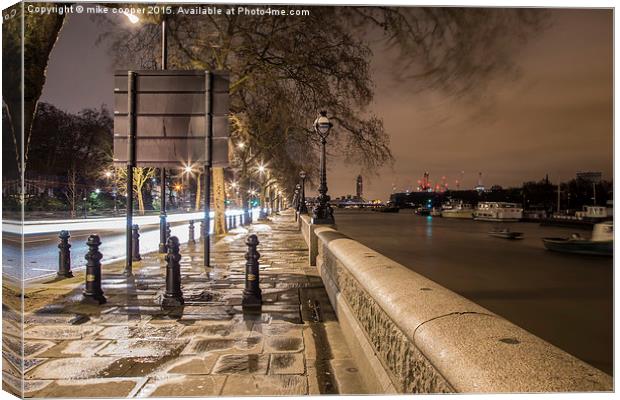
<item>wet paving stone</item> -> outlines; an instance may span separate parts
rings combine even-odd
[[[90,319],[87,317],[74,314],[41,314],[35,313],[33,314],[29,314],[24,317],[24,325],[28,326],[43,325],[48,325],[52,324],[57,325],[73,325],[80,321],[80,317]]]
[[[110,343],[110,341],[92,340],[76,340],[72,341],[64,341],[57,345],[39,354],[38,357],[47,358],[83,357],[89,357],[94,356],[96,352],[105,346]]]
[[[78,340],[94,334],[101,330],[103,327],[91,325],[68,326],[54,325],[42,325],[38,326],[34,326],[29,328],[24,331],[24,339],[37,339],[60,340],[70,340],[68,339]]]
[[[140,315],[134,314],[130,315],[126,314],[115,313],[106,314],[101,316],[97,318],[93,318],[93,322],[103,326],[109,326],[118,325],[127,326],[133,324],[140,324],[148,321],[152,319],[152,315]]]
[[[305,376],[295,375],[232,375],[228,377],[222,391],[221,396],[298,396],[307,394],[307,380]]]
[[[268,366],[269,356],[264,354],[228,354],[226,355],[222,355],[217,361],[213,369],[213,374],[266,374]]]
[[[184,327],[179,336],[181,338],[206,337],[226,337],[231,335],[232,325],[228,323],[222,323],[224,324],[204,325],[195,325]]]
[[[113,363],[101,374],[105,376],[109,375],[114,376],[120,375],[130,377],[141,377],[150,376],[165,369],[167,364],[173,361],[177,358],[179,351],[177,350],[167,355],[159,357],[130,357],[118,359]]]
[[[185,341],[156,340],[143,339],[122,339],[111,343],[101,350],[97,352],[97,355],[103,356],[148,357],[161,357],[169,355],[185,345]]]
[[[186,376],[176,377],[159,380],[150,380],[141,390],[138,394],[138,397],[211,397],[219,395],[226,378],[223,376],[200,375],[202,376]]]
[[[105,329],[97,334],[97,337],[105,339],[116,339],[147,338],[155,340],[170,339],[174,339],[178,337],[180,332],[184,327],[182,325],[174,324],[159,324],[155,325],[123,326],[114,326],[105,328]]]
[[[279,353],[270,355],[269,374],[302,374],[305,372],[304,357],[302,353]]]
[[[303,342],[302,338],[298,337],[284,336],[272,336],[266,338],[265,343],[265,352],[297,352],[303,350]]]
[[[168,368],[167,373],[170,374],[197,375],[204,375],[210,373],[216,361],[221,355],[213,353],[205,356],[195,356],[181,357],[177,358],[173,364]]]
[[[303,326],[287,323],[281,323],[274,322],[267,324],[254,324],[253,331],[261,334],[264,336],[277,336],[284,335],[289,336],[302,337]]]
[[[26,379],[84,379],[101,377],[104,370],[105,370],[119,358],[113,357],[89,357],[85,358],[69,358],[53,359],[38,366],[26,374]]]
[[[134,389],[138,386],[139,382],[137,379],[119,378],[121,379],[97,379],[48,381],[40,388],[32,388],[27,393],[27,397],[44,398],[58,397],[61,398],[77,398],[100,397],[128,397]]]
[[[192,339],[182,352],[181,355],[199,354],[219,350],[225,350],[234,348],[235,341],[232,339],[227,339],[215,338],[213,339]]]
[[[3,348],[3,367],[10,367],[13,372],[17,375],[21,375],[22,362],[25,370],[31,369],[34,366],[39,364],[44,360],[32,358],[22,360],[21,356],[14,352]]]
[[[35,356],[44,351],[56,345],[56,342],[44,340],[28,340],[23,342],[24,355],[27,358]],[[7,336],[3,337],[3,341],[7,338],[5,337]]]

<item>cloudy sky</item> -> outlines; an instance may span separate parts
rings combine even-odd
[[[413,187],[425,171],[429,171],[433,181],[445,175],[451,188],[462,175],[461,188],[470,188],[476,184],[478,172],[482,172],[484,185],[498,184],[503,186],[520,185],[523,181],[542,179],[547,173],[552,181],[572,179],[577,171],[601,171],[606,179],[612,179],[613,161],[612,11],[608,10],[553,10],[551,14],[551,26],[533,38],[514,55],[519,71],[519,77],[504,77],[491,82],[485,96],[476,102],[457,100],[437,92],[420,92],[401,82],[396,82],[389,67],[392,62],[383,49],[375,46],[373,67],[376,89],[373,111],[382,118],[390,137],[395,164],[384,168],[375,175],[364,175],[364,195],[368,198],[388,199],[394,185],[400,191]],[[71,15],[66,22],[51,57],[41,101],[46,101],[72,113],[87,107],[98,107],[103,103],[112,105],[112,74],[114,67],[104,45],[95,45],[101,29],[87,18]],[[339,159],[329,159],[329,186],[332,197],[355,193],[355,178],[360,172],[359,167],[344,165]]]

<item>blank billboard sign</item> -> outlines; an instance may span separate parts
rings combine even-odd
[[[219,72],[162,70],[164,71],[132,71],[135,75],[135,100],[133,115],[135,119],[135,166],[152,167],[177,168],[187,164],[206,164],[209,147],[207,136],[209,124],[212,128],[212,167],[228,167],[228,149],[229,79],[228,74]],[[130,91],[128,87],[128,71],[116,71],[114,82],[115,103],[114,112],[114,163],[118,166],[126,165],[128,161],[128,151],[130,118],[132,114],[129,109]]]

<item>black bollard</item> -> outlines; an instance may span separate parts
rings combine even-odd
[[[87,241],[88,251],[84,258],[87,260],[86,271],[86,282],[83,294],[86,300],[97,302],[99,304],[107,303],[101,285],[101,263],[102,255],[99,251],[99,246],[102,244],[98,235],[93,234],[89,236]]]
[[[133,223],[132,228],[132,260],[135,261],[140,261],[141,259],[140,253],[139,236],[140,238],[139,229],[139,225]]]
[[[167,240],[168,253],[165,258],[167,262],[166,273],[166,290],[162,300],[161,307],[178,307],[184,304],[181,288],[181,279],[180,266],[179,262],[181,258],[179,251],[179,241],[177,237],[173,236]]]
[[[195,235],[194,220],[190,220],[189,223],[189,235],[188,244],[194,244],[196,243],[195,239]]]
[[[260,308],[262,304],[262,296],[259,284],[259,261],[260,255],[257,250],[257,246],[259,243],[258,237],[253,234],[247,237],[246,243],[248,250],[245,256],[246,260],[246,273],[245,288],[243,292],[242,307],[245,308]]]
[[[69,244],[70,233],[66,230],[62,230],[59,235],[60,241],[58,245],[59,251],[59,269],[57,275],[60,277],[69,278],[74,277],[71,270],[70,259],[70,250],[71,244]]]

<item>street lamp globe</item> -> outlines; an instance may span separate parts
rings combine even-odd
[[[184,168],[184,172],[186,173],[190,173],[194,171],[193,170],[192,167],[188,165],[189,166],[185,166]]]
[[[326,138],[329,132],[333,125],[327,117],[327,111],[321,111],[320,114],[314,122],[314,127],[317,132],[322,138]]]

